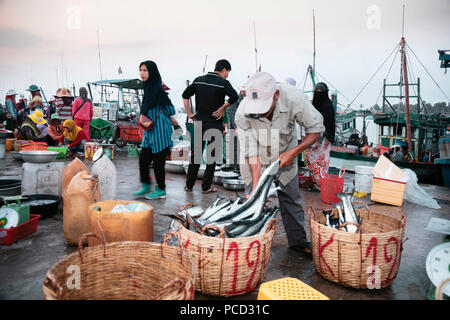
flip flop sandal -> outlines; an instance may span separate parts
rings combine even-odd
[[[191,192],[194,190],[187,188],[189,187],[185,186],[184,189],[186,192]]]
[[[201,192],[204,194],[212,193],[217,192],[217,189],[215,188],[210,188],[209,190],[203,191]]]

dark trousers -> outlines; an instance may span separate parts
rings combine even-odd
[[[278,191],[278,197],[281,216],[286,233],[289,247],[298,246],[305,246],[309,243],[305,229],[305,217],[302,205],[302,200],[299,188],[299,182],[297,174],[286,186],[281,185],[276,179],[274,183],[282,189]],[[249,186],[245,185],[246,194],[250,193],[252,189],[252,182]]]
[[[223,125],[209,125],[202,122],[202,137],[198,137],[194,138],[191,135],[191,160],[188,169],[186,184],[186,188],[192,189],[196,181],[200,165],[199,163],[195,164],[195,148],[194,143],[201,141],[202,145],[201,149],[203,154],[206,142],[202,139],[206,130],[211,129],[218,129],[222,134],[224,130]],[[202,183],[202,190],[205,191],[210,189],[213,181],[216,164],[215,160],[212,164],[207,164]],[[208,145],[214,143],[216,137],[212,136],[208,141]],[[212,150],[211,155],[215,159],[215,150]],[[222,150],[219,151],[222,153]],[[201,155],[199,158],[201,159]]]
[[[140,177],[141,183],[150,184],[150,166],[153,161],[153,167],[156,180],[158,186],[160,190],[165,190],[166,187],[165,182],[165,167],[166,157],[169,151],[169,148],[167,148],[158,153],[152,153],[152,148],[142,148],[139,155],[139,159]]]

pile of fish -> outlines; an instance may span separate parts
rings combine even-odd
[[[354,223],[360,226],[363,220],[357,215],[355,210],[352,204],[352,194],[341,193],[337,195],[342,201],[334,205],[338,212],[338,217],[333,217],[331,210],[323,212],[326,218],[326,226],[332,228],[338,229],[342,224],[347,223]],[[356,233],[358,229],[357,225],[349,224],[340,229],[352,233]]]
[[[200,233],[204,227],[213,225],[225,230],[225,236],[229,238],[246,237],[264,233],[271,219],[275,218],[280,209],[274,208],[270,209],[266,206],[267,198],[276,194],[279,188],[271,188],[272,183],[279,170],[279,160],[270,166],[264,171],[252,196],[248,199],[237,196],[235,200],[228,199],[219,197],[205,210],[198,206],[187,206],[178,212],[166,216],[168,216],[182,224],[186,228]],[[204,234],[210,236],[217,236],[219,232],[214,229],[208,229]]]

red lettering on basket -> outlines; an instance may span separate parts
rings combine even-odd
[[[372,265],[375,266],[376,266],[377,254],[377,238],[373,237],[372,237],[370,241],[370,243],[366,250],[366,259],[370,254],[373,248],[373,258]]]
[[[190,242],[190,238],[189,237],[183,247],[184,249],[188,249],[187,248]]]
[[[384,257],[386,262],[388,263],[394,260],[389,273],[385,281],[386,283],[390,283],[394,278],[393,277],[391,278],[395,265],[396,266],[398,259],[399,255],[398,251],[399,247],[398,239],[394,237],[392,237],[388,239],[388,243],[384,245]],[[392,259],[392,255],[390,256],[388,256],[387,251],[387,246],[390,242],[394,242],[395,246],[395,257],[396,258]]]
[[[322,272],[321,261],[325,264],[328,269],[333,277],[335,277],[335,275],[333,271],[326,261],[322,254],[326,247],[333,243],[335,234],[332,234],[329,240],[322,246],[321,245],[321,238],[320,225],[319,228],[319,245],[318,243],[319,250],[318,255],[319,253],[319,266],[320,272]]]
[[[257,270],[258,264],[260,260],[260,249],[261,245],[259,241],[255,239],[250,245],[246,252],[246,257],[247,263],[249,268],[252,268],[254,264],[254,269],[251,275],[246,287],[245,292],[253,291],[254,288],[250,289],[250,286],[253,281],[254,278]],[[257,257],[255,261],[249,261],[249,254],[253,246],[253,245],[257,245]],[[256,287],[257,283],[255,286]]]
[[[377,238],[373,237],[372,237],[370,241],[369,245],[366,250],[366,253],[365,257],[367,258],[372,250],[373,248],[373,254],[372,265],[375,266],[376,266],[377,256]],[[372,268],[372,284],[375,284],[375,275],[374,277],[375,272],[375,268]]]
[[[237,243],[238,242],[234,242],[230,243],[226,259],[227,261],[232,251],[235,251],[234,258],[234,271],[233,275],[232,288],[231,292],[228,292],[228,294],[238,294],[238,292],[236,290],[237,279],[238,269],[239,248],[239,247]]]

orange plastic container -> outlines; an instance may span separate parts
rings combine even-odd
[[[8,138],[10,139],[6,139],[6,152],[14,150],[13,149],[13,144],[16,139]]]
[[[120,138],[121,138],[126,141],[133,142],[138,142],[142,141],[143,135],[143,129],[139,126],[126,126],[122,125],[121,127],[120,125]]]
[[[24,151],[36,151],[34,150],[46,151],[48,146],[47,143],[43,142],[28,142],[30,143],[23,144],[21,150]]]
[[[379,150],[379,154],[382,155],[385,153],[388,153],[390,148],[389,147],[381,146],[383,145],[378,145]]]

